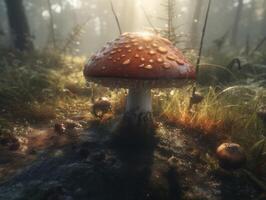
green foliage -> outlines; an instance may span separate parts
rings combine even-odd
[[[67,104],[59,104],[64,100],[70,97],[75,98],[75,96],[82,92],[85,96],[87,89],[82,74],[83,62],[83,58],[63,57],[55,52],[34,52],[30,54],[15,52],[0,52],[1,59],[0,64],[0,111],[1,115],[0,124],[0,130],[2,131],[10,125],[9,121],[47,121],[56,118],[59,112],[58,107],[61,109]],[[75,85],[75,93],[67,88],[72,85]]]

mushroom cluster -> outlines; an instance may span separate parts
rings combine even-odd
[[[138,127],[142,127],[152,123],[151,88],[180,87],[188,83],[188,80],[194,80],[196,75],[195,68],[173,44],[168,40],[160,36],[147,33],[124,33],[112,42],[110,42],[89,59],[88,63],[85,65],[84,74],[87,81],[98,83],[104,86],[116,88],[125,88],[129,89],[123,123],[127,123],[127,125]]]

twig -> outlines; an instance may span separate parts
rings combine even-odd
[[[211,5],[211,0],[209,0],[206,14],[204,25],[202,30],[202,34],[200,44],[199,52],[196,64],[196,74],[198,74],[199,70],[199,66],[201,59],[203,46],[205,37],[206,30],[209,14],[209,13]]]
[[[120,35],[122,34],[122,31],[119,20],[113,5],[112,0],[110,0],[111,8],[116,21],[119,31]]]
[[[143,6],[142,4],[141,7],[145,16],[146,19],[153,30],[157,35],[159,33],[151,21],[144,7]]]
[[[209,0],[207,9],[204,23],[204,26],[203,26],[201,38],[199,51],[197,60],[196,65],[196,82],[197,80],[198,75],[199,71],[199,68],[201,60],[202,52],[205,36],[207,25],[209,14],[210,9],[211,5],[211,0]],[[196,92],[196,85],[193,90],[192,96],[194,96]]]

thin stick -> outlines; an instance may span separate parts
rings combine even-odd
[[[119,31],[120,35],[122,34],[122,31],[119,20],[113,5],[112,0],[110,0],[111,8],[116,21]]]
[[[158,34],[159,34],[159,33],[151,21],[144,7],[143,6],[142,4],[141,7],[145,16],[145,17],[149,24],[152,28],[155,33]]]
[[[199,51],[197,60],[196,65],[196,74],[197,76],[199,72],[199,68],[201,60],[202,52],[205,36],[206,30],[209,14],[210,9],[211,5],[211,0],[209,0],[207,9],[206,14],[204,25],[202,30],[202,34],[201,38]],[[195,94],[196,90],[195,88],[193,91],[193,95]]]
[[[204,25],[202,30],[202,34],[200,44],[199,52],[196,65],[196,72],[198,75],[199,70],[199,66],[201,59],[203,46],[205,37],[206,30],[209,14],[209,13],[211,5],[211,0],[209,0],[208,5],[208,6],[205,19]]]

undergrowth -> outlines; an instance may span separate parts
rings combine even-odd
[[[35,52],[30,54],[26,54],[15,52],[0,52],[1,59],[0,66],[0,133],[17,132],[13,130],[18,124],[39,123],[54,121],[69,117],[85,115],[89,115],[91,104],[91,95],[95,96],[96,99],[104,96],[109,98],[113,105],[113,113],[116,115],[123,112],[124,108],[126,92],[125,90],[109,90],[99,86],[87,87],[83,75],[84,58],[77,57],[63,56],[54,52]],[[233,87],[225,87],[221,86],[213,87],[198,87],[204,96],[203,102],[193,107],[192,110],[188,110],[189,100],[191,93],[191,88],[178,89],[158,90],[153,90],[153,107],[155,117],[162,117],[169,122],[199,131],[206,135],[214,134],[224,136],[229,140],[236,141],[247,147],[262,137],[263,130],[263,126],[256,113],[266,100],[266,89],[253,83],[244,85],[235,83]],[[204,61],[209,62],[205,58]],[[212,70],[217,73],[213,68]]]
[[[88,103],[86,97],[90,94],[90,90],[86,86],[82,73],[84,59],[64,56],[54,52],[34,52],[30,54],[9,51],[11,52],[0,52],[0,130],[1,133],[10,132],[19,124],[35,123],[42,122],[48,122],[55,119],[66,116],[69,112],[76,112],[77,109],[82,110]]]

